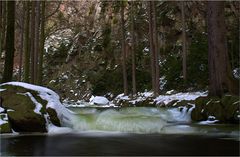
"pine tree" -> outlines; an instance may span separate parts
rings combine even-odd
[[[123,75],[124,91],[124,95],[127,95],[128,93],[128,85],[127,76],[126,61],[126,52],[125,37],[125,28],[124,13],[124,3],[122,0],[121,7],[121,23],[122,39],[122,65]]]
[[[31,20],[30,24],[31,28],[31,36],[30,34],[31,38],[30,37],[31,41],[31,49],[30,53],[31,59],[31,74],[30,72],[31,78],[31,83],[33,83],[34,85],[35,81],[35,75],[34,77],[35,71],[34,73],[35,67],[34,69],[35,65],[35,52],[34,54],[35,50],[35,18],[36,14],[35,13],[35,9],[36,5],[34,4],[37,2],[33,1],[31,3]]]
[[[132,90],[134,96],[136,93],[136,69],[135,56],[136,46],[135,33],[135,29],[134,14],[134,1],[132,1],[131,4],[131,21],[132,25],[130,26],[132,26],[131,30],[132,34],[131,32],[132,36]]]
[[[15,14],[15,1],[8,1],[7,4],[7,26],[6,45],[6,52],[4,68],[4,72],[2,82],[7,82],[12,81],[13,72],[14,56],[14,38]]]
[[[231,71],[229,58],[227,50],[226,29],[224,14],[224,1],[209,1],[207,7],[208,38],[208,55],[209,77],[209,95],[216,96],[222,96],[225,92],[229,92],[229,93],[238,95],[239,93],[239,82],[233,78],[232,72]]]
[[[38,84],[40,85],[42,84],[43,66],[43,58],[44,50],[45,34],[45,30],[44,32],[45,26],[45,1],[40,2],[42,3],[41,6],[41,21],[40,36],[40,48],[39,59],[38,74]]]
[[[29,32],[30,26],[29,28],[30,16],[30,3],[31,2],[28,1],[24,2],[26,6],[26,8],[24,12],[25,21],[24,28],[24,82],[29,82],[30,66],[30,50],[29,52],[30,45],[29,36]]]

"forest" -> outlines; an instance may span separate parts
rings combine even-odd
[[[240,68],[240,2],[235,0],[229,1],[174,1],[160,0],[156,1],[130,0],[58,0],[52,1],[18,0],[0,1],[0,139],[2,143],[0,155],[74,155],[239,155],[239,132],[240,110],[239,92]],[[201,151],[191,148],[191,141],[199,140],[199,147],[204,148],[206,140],[213,145],[211,150]],[[71,140],[68,151],[61,150],[53,143],[61,143]],[[101,141],[106,145],[112,145],[111,151],[96,149],[94,145],[102,145]],[[11,138],[7,137],[16,133],[23,133],[23,138],[16,136],[17,143],[11,144]],[[26,148],[27,144],[21,145],[27,138],[24,134],[31,137],[30,143],[35,149]],[[175,142],[183,142],[186,137],[187,142],[179,148],[173,148]],[[51,137],[47,136],[35,135],[31,133],[42,133],[55,134]],[[34,150],[44,143],[48,144],[42,151]],[[149,140],[150,146],[141,145],[141,140]],[[171,141],[168,146],[158,141]],[[219,136],[225,136],[232,139],[228,141]],[[120,139],[116,132],[124,133]],[[85,142],[76,144],[77,138]],[[168,139],[166,134],[175,134]],[[90,141],[93,136],[96,141]],[[143,134],[151,137],[145,138]],[[35,142],[40,137],[41,141]],[[180,133],[181,137],[177,138]]]

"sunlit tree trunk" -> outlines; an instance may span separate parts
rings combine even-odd
[[[124,24],[125,26],[124,17],[124,3],[122,0],[121,7],[121,23],[122,39],[122,65],[123,75],[124,91],[124,95],[127,95],[128,93],[128,89],[127,76],[126,61],[126,52],[125,37],[125,31]]]
[[[44,32],[45,24],[45,1],[40,2],[42,3],[41,6],[41,23],[40,38],[40,47],[39,60],[38,75],[38,84],[40,85],[42,84],[43,66],[43,58],[44,50],[45,34],[45,30]]]
[[[29,82],[29,76],[30,66],[29,68],[30,62],[30,53],[29,49],[30,45],[29,36],[29,32],[30,26],[29,28],[30,14],[30,3],[31,2],[28,1],[24,2],[26,7],[24,15],[25,18],[24,31],[25,29],[24,34],[24,82]]]
[[[229,93],[238,95],[239,93],[239,82],[233,78],[233,76],[231,70],[229,58],[227,50],[226,29],[224,13],[224,1],[209,1],[207,6],[208,32],[208,54],[209,76],[209,95],[216,96],[222,96],[225,92],[229,92]]]
[[[131,5],[131,21],[132,25],[130,26],[132,26],[131,30],[132,34],[131,32],[132,36],[132,90],[134,96],[136,93],[136,70],[135,55],[136,48],[135,44],[136,46],[135,42],[136,44],[135,35],[135,29],[134,14],[134,3],[132,0]]]
[[[2,82],[7,82],[12,81],[13,72],[14,56],[14,38],[15,14],[15,1],[8,1],[7,4],[7,26],[6,45],[6,54],[5,59],[4,70]]]

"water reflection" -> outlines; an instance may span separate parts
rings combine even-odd
[[[1,141],[1,156],[10,155],[37,156],[53,156],[94,155],[164,155],[239,155],[239,142],[234,140],[226,140],[227,136],[211,136],[181,135],[171,134],[173,135],[155,134],[122,134],[118,133],[114,134],[103,133],[104,134],[91,132],[87,134],[76,134],[46,135],[24,135],[12,137],[6,137],[2,136]]]

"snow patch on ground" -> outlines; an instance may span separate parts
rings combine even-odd
[[[154,101],[155,101],[157,105],[162,103],[166,105],[167,104],[175,100],[179,101],[186,100],[194,100],[198,98],[199,97],[203,96],[207,96],[207,92],[189,92],[185,93],[180,93],[169,95],[161,95],[154,99]]]
[[[166,92],[166,95],[160,95],[154,99],[153,100],[151,103],[155,103],[157,105],[162,104],[166,105],[173,101],[192,100],[194,100],[198,98],[199,97],[203,96],[207,96],[207,92],[192,92],[180,93],[182,92],[175,94],[171,94],[175,91],[171,90]],[[153,98],[153,92],[145,92],[141,93],[138,93],[137,96],[136,96],[132,98],[123,94],[119,94],[115,99],[118,104],[121,100],[125,101],[129,101],[132,105],[136,104],[137,102],[141,102],[147,99],[148,98]]]

